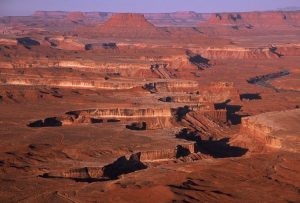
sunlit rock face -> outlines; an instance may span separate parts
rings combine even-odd
[[[248,28],[252,29],[252,27],[277,26],[290,26],[299,25],[299,21],[297,22],[298,21],[300,17],[299,12],[281,12],[277,11],[279,12],[258,12],[236,13],[218,13],[211,16],[207,23],[210,24],[220,25],[241,26],[252,26]]]
[[[298,12],[264,12],[201,14],[193,12],[134,14],[103,12],[51,12],[36,12],[33,16],[0,17],[0,202],[179,202],[242,202],[246,200],[250,202],[299,202],[299,106],[300,50]]]

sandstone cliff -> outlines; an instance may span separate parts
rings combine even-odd
[[[211,25],[216,25],[239,26],[244,26],[248,28],[248,29],[252,29],[256,27],[260,27],[281,26],[299,26],[300,18],[300,12],[295,11],[291,12],[284,12],[278,11],[276,12],[256,12],[234,13],[221,13],[213,14],[206,23],[206,24]]]
[[[299,144],[295,136],[297,136],[299,133],[298,125],[300,121],[300,112],[299,108],[294,110],[283,111],[275,112],[270,112],[249,117],[242,118],[242,123],[241,127],[240,132],[232,142],[234,144],[248,147],[250,150],[255,151],[260,150],[266,146],[273,148],[280,148],[283,150],[293,151],[298,150],[296,146]]]

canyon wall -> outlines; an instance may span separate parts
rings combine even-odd
[[[233,83],[231,82],[214,82],[216,83],[211,83],[211,85],[202,92],[199,93],[202,95],[203,95],[204,100],[210,102],[216,103],[221,102],[223,102],[229,99],[233,100],[234,101],[239,101],[240,99],[238,90],[235,88]]]
[[[274,128],[271,126],[266,125],[262,123],[257,122],[257,121],[254,117],[250,118],[242,118],[241,133],[246,134],[256,140],[266,145],[273,147],[280,147],[281,145],[281,143],[279,139],[278,139],[274,136],[272,136],[272,132],[274,132],[276,128],[277,127]]]
[[[273,11],[269,12],[252,12],[230,13],[220,13],[212,14],[208,21],[207,20],[206,24],[213,25],[219,25],[242,26],[248,26],[250,25],[255,27],[259,27],[282,26],[299,26],[300,18],[300,12],[298,11],[285,12],[277,11],[271,12]]]
[[[105,118],[126,118],[131,117],[129,118],[139,117],[137,118],[144,117],[170,117],[172,116],[170,108],[129,108],[121,109],[123,108],[107,109],[102,109],[98,108],[100,109],[81,110],[77,111],[73,111],[67,112],[67,114],[72,115],[88,114],[89,115],[94,117]]]
[[[222,111],[216,110],[215,112],[213,111],[193,111],[189,112],[183,117],[181,121],[184,126],[198,133],[199,133],[200,139],[203,140],[217,139],[221,138],[224,134],[224,130],[222,126],[221,125],[225,123],[227,121],[226,112],[227,111]]]
[[[136,83],[132,82],[110,81],[105,81],[93,80],[81,79],[83,80],[75,79],[63,79],[41,78],[34,78],[30,79],[30,78],[23,79],[5,78],[1,78],[0,81],[1,84],[20,85],[26,85],[33,86],[37,85],[44,86],[68,87],[89,88],[107,89],[110,90],[133,89],[131,88],[137,87],[141,87],[143,84]]]
[[[297,145],[299,144],[294,140],[299,134],[299,129],[298,129],[300,118],[300,109],[293,109],[293,110],[270,112],[248,117],[242,118],[242,123],[239,134],[234,138],[232,142],[239,145],[243,145],[252,150],[257,150],[258,147],[261,146],[261,148],[267,147],[271,147],[272,149],[281,148],[281,150],[294,151],[298,151]]]
[[[216,48],[196,49],[191,49],[195,52],[200,54],[204,57],[210,59],[216,59],[220,60],[225,59],[263,59],[278,58],[280,57],[273,52],[272,52],[269,47],[257,48],[252,48],[232,47],[223,48]],[[283,49],[279,51],[283,54],[288,52]]]
[[[195,81],[191,81],[185,80],[187,81],[181,80],[170,80],[166,81],[161,81],[152,83],[148,83],[144,85],[144,88],[152,92],[183,92],[196,90],[199,88],[199,84]]]

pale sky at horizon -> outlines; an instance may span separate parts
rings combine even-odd
[[[300,0],[0,0],[0,16],[29,15],[33,14],[36,10],[51,11],[96,11],[119,12],[157,13],[162,12],[189,11],[194,11],[203,13],[220,12],[231,12],[235,11],[239,12],[246,11],[256,11],[275,10],[288,7],[296,7],[300,8]]]

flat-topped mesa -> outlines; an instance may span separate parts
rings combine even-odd
[[[276,11],[274,12],[255,12],[233,13],[218,13],[211,15],[211,16],[207,22],[203,23],[200,24],[205,25],[215,25],[236,26],[245,26],[249,29],[256,27],[280,26],[288,26],[299,25],[300,13],[299,11],[287,12]]]
[[[68,20],[74,21],[78,21],[83,20],[85,16],[83,12],[76,11],[78,12],[69,12],[66,17],[67,17]]]
[[[154,129],[169,128],[173,127],[173,109],[165,107],[167,108],[121,108],[99,109],[92,109],[72,111],[66,113],[65,115],[57,117],[49,117],[42,120],[38,120],[28,123],[28,127],[40,128],[41,127],[58,127],[67,125],[80,124],[93,124],[107,122],[111,123],[114,122],[127,122],[141,123],[144,125],[142,127],[137,129],[137,125],[134,127],[127,125],[126,128],[133,130],[149,130]]]
[[[146,20],[146,19],[143,14],[123,13],[119,13],[121,14],[117,14],[113,15],[110,19],[108,19],[102,27],[103,28],[111,29],[112,28],[122,28],[139,29],[137,28],[144,29],[155,29],[155,26]]]
[[[3,78],[0,82],[0,84],[13,85],[19,85],[34,86],[39,85],[44,86],[44,85],[48,86],[59,87],[66,87],[87,88],[105,89],[110,90],[117,90],[132,89],[136,87],[142,87],[143,84],[141,83],[127,81],[121,82],[123,81],[105,81],[81,79],[73,79],[71,78],[67,80],[63,79],[47,78],[15,78]]]
[[[161,32],[152,24],[145,19],[144,15],[140,14],[124,13],[120,13],[122,14],[115,14],[102,25],[99,27],[97,27],[95,31],[106,37],[122,37],[131,38],[140,37],[138,38],[145,37],[143,38],[159,37],[164,32]]]
[[[230,46],[232,47],[218,48],[209,48],[193,50],[200,53],[201,53],[202,56],[206,58],[219,60],[222,59],[264,59],[275,58],[279,58],[285,55],[290,50],[285,50],[283,49],[274,51],[274,48],[270,47],[249,48]]]
[[[182,11],[184,12],[164,13],[149,13],[145,14],[145,16],[149,21],[157,26],[177,26],[192,27],[196,26],[199,21],[203,21],[206,20],[209,15],[210,14],[203,14],[190,11]]]
[[[140,153],[134,153],[127,157],[126,156],[122,156],[113,162],[104,166],[96,167],[88,167],[71,169],[66,171],[57,171],[49,173],[44,174],[43,177],[46,178],[65,178],[79,180],[88,181],[86,182],[93,181],[99,181],[104,180],[117,179],[120,175],[129,173],[147,168],[145,164],[141,162],[140,157]]]
[[[165,93],[170,92],[183,93],[172,96],[168,96],[160,98],[160,101],[165,102],[191,103],[203,103],[201,102],[210,103],[218,103],[223,102],[227,100],[240,101],[239,91],[235,88],[233,83],[227,82],[215,82],[205,87],[201,87],[198,82],[194,81],[174,80],[169,80],[169,81],[149,83],[145,84],[144,88],[152,93],[163,92]],[[182,94],[187,93],[189,94]]]
[[[84,181],[88,182],[99,181],[117,179],[120,175],[125,174],[132,173],[132,172],[145,169],[150,166],[152,162],[156,162],[173,161],[187,157],[190,155],[194,155],[195,158],[190,160],[191,161],[197,160],[201,158],[197,152],[197,148],[195,144],[191,142],[186,142],[179,145],[174,146],[174,148],[170,148],[157,150],[134,152],[136,153],[121,156],[111,163],[107,164],[103,166],[96,167],[92,167],[74,168],[67,170],[63,170],[51,171],[50,173],[46,173],[41,176],[44,178],[57,178],[72,179],[80,181]]]
[[[113,108],[111,109],[95,109],[83,110],[67,112],[66,114],[70,115],[74,115],[78,116],[83,114],[87,114],[92,117],[103,118],[145,118],[150,117],[148,118],[157,117],[170,117],[172,116],[171,109],[169,108],[118,108]]]

